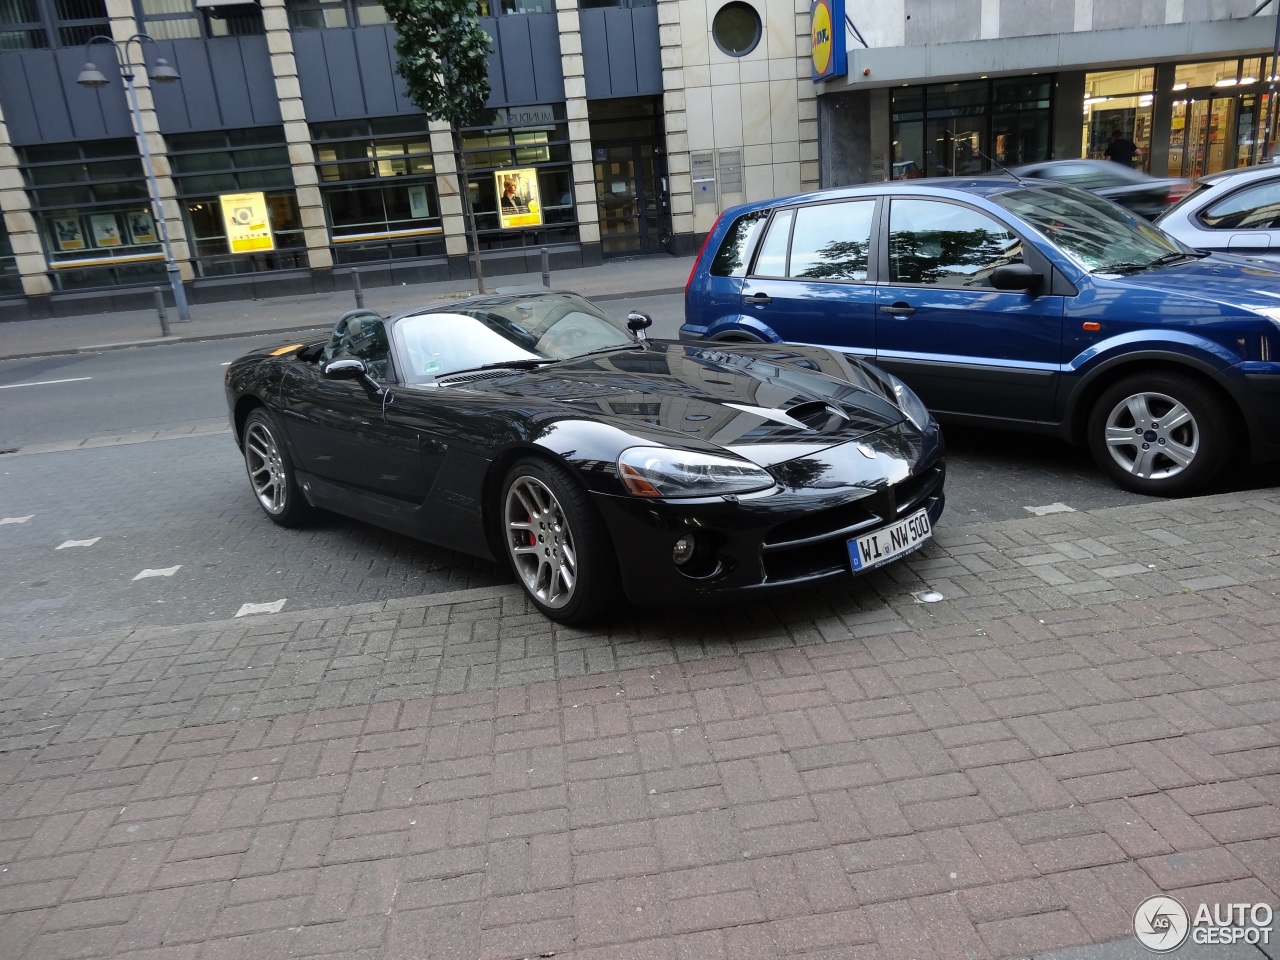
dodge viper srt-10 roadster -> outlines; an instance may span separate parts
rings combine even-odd
[[[717,601],[859,574],[911,553],[928,541],[944,507],[945,450],[938,426],[916,396],[893,375],[831,349],[782,345],[664,341],[647,338],[648,316],[632,313],[624,325],[578,295],[549,292],[475,296],[386,318],[365,309],[343,314],[327,339],[254,351],[227,367],[225,386],[234,430],[256,500],[275,523],[294,527],[318,507],[449,548],[508,564],[535,607],[555,621],[581,624],[614,609],[622,597],[641,604]]]

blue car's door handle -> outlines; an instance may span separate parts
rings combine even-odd
[[[892,305],[884,305],[879,308],[880,312],[887,314],[898,316],[912,315],[916,312],[914,307],[902,302],[899,302]]]
[[[767,305],[771,303],[771,297],[764,293],[757,293],[745,298],[747,303],[755,305]]]

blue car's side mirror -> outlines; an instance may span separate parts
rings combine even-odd
[[[1024,263],[1013,263],[999,266],[991,273],[989,278],[992,287],[999,290],[1021,290],[1033,293],[1038,289],[1043,280],[1043,275],[1035,271],[1028,265]]]

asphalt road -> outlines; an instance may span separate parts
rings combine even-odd
[[[298,610],[507,582],[506,570],[333,515],[300,532],[277,528],[257,509],[226,423],[222,365],[256,345],[281,341],[276,336],[154,346],[74,356],[0,362],[0,450],[20,449],[0,457],[0,656],[19,642],[59,637],[82,638],[107,628],[141,624],[191,623],[233,618],[251,604]],[[1058,504],[1077,510],[1141,503],[1146,499],[1117,489],[1095,469],[1086,454],[1048,439],[949,428],[948,525],[1008,519]],[[673,336],[679,319],[679,296],[616,300],[605,305],[620,316],[638,308],[654,315],[653,336]],[[1280,471],[1241,470],[1225,478],[1219,490],[1276,485]],[[62,442],[68,449],[26,455],[20,448]],[[158,432],[180,438],[140,441]],[[87,438],[102,438],[94,445],[71,448]]]

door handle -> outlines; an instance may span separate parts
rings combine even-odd
[[[897,316],[905,316],[914,314],[916,312],[914,307],[902,302],[899,302],[892,305],[884,305],[879,308],[881,313]]]
[[[764,293],[757,293],[746,298],[746,301],[751,304],[758,305],[769,305],[772,301],[771,297]]]

